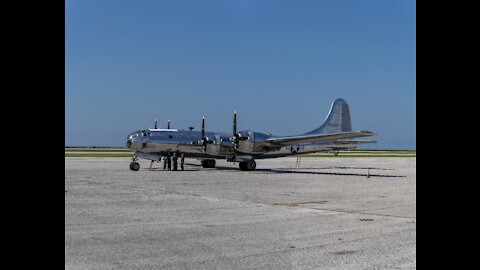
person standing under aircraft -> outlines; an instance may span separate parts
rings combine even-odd
[[[178,169],[177,170],[178,166],[178,158],[176,153],[174,153],[173,156],[173,171],[177,171]]]
[[[165,172],[167,165],[167,156],[164,156],[163,161],[164,161],[163,164],[163,169]]]
[[[169,153],[167,156],[167,161],[168,171],[171,171],[171,159]]]
[[[181,167],[181,170],[184,171],[184,155],[182,152],[181,157],[181,165],[180,163]]]

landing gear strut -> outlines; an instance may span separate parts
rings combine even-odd
[[[239,164],[240,170],[245,171],[254,171],[256,167],[256,162],[253,160],[251,160],[247,162],[240,162]]]
[[[140,167],[139,163],[137,162],[137,158],[135,155],[132,159],[132,162],[130,164],[130,169],[134,171],[138,171]]]

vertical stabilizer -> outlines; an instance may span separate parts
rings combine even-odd
[[[303,135],[320,134],[335,133],[344,132],[348,132],[352,131],[350,116],[349,107],[347,103],[344,99],[337,99],[333,102],[328,114],[326,118],[321,126]]]

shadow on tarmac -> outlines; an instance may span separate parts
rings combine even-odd
[[[287,169],[261,169],[257,168],[254,172],[276,173],[283,174],[304,174],[323,175],[327,175],[350,176],[359,176],[366,177],[366,174],[358,173],[347,173],[325,172],[319,172],[305,171],[293,170],[289,168]],[[379,168],[367,168],[345,167],[335,167],[333,168],[300,168],[303,169],[336,169],[334,168],[341,169],[358,169],[383,170]],[[238,168],[227,167],[221,166],[217,166],[214,168],[209,168],[210,170],[233,171],[237,171],[240,169]],[[370,174],[370,177],[387,177],[391,178],[402,177],[406,177],[406,176],[374,174]],[[195,166],[200,167],[202,166],[198,164],[185,163],[185,165]],[[195,171],[194,169],[189,171]]]

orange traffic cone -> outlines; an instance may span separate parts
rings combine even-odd
[[[367,173],[366,178],[370,178],[369,169],[367,169]]]

